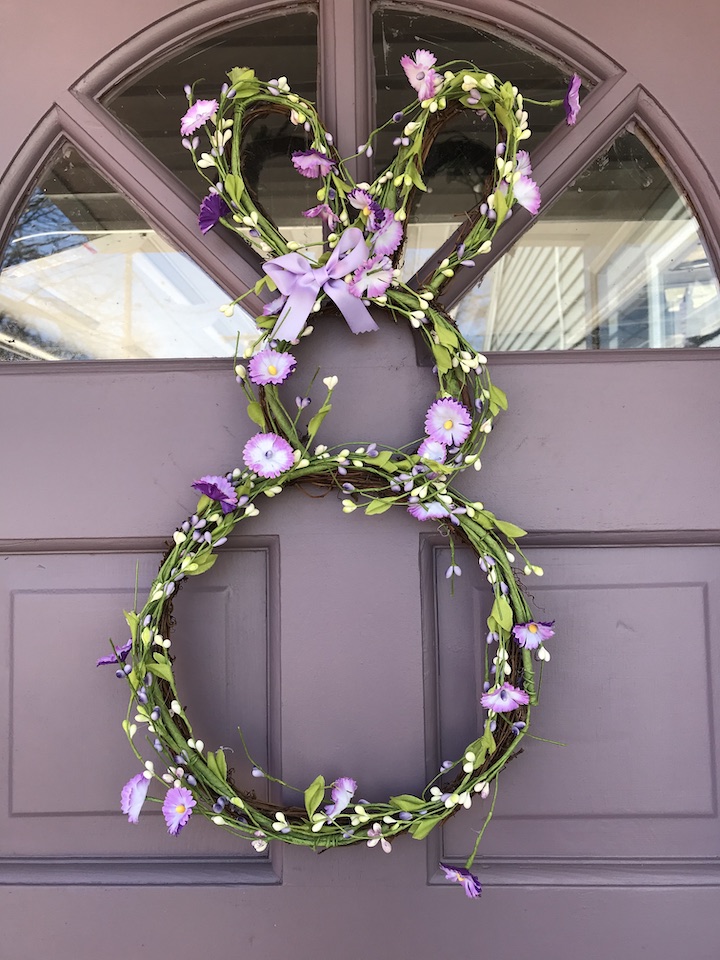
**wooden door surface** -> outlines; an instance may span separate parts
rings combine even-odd
[[[569,349],[572,312],[562,300],[566,340],[490,350],[490,371],[511,402],[490,436],[481,472],[469,471],[458,484],[493,510],[530,530],[527,549],[546,574],[528,585],[538,618],[558,621],[532,732],[524,752],[502,775],[497,807],[477,861],[484,896],[472,903],[441,877],[438,862],[464,862],[489,809],[480,799],[425,841],[398,840],[390,856],[362,845],[321,854],[276,844],[259,853],[199,819],[173,839],[153,810],[132,827],[119,812],[119,787],[138,770],[119,725],[126,708],[126,686],[94,666],[110,638],[125,639],[123,612],[148,587],[167,540],[196,503],[192,480],[235,468],[252,433],[227,355],[228,327],[202,319],[213,345],[198,359],[190,339],[143,359],[126,326],[140,314],[113,313],[112,299],[137,308],[139,278],[119,266],[92,307],[102,345],[103,321],[117,323],[119,359],[40,359],[50,340],[49,312],[18,363],[12,331],[0,345],[8,362],[0,363],[0,769],[6,800],[0,807],[0,956],[5,960],[118,960],[129,953],[306,959],[338,951],[348,958],[433,957],[453,951],[488,958],[504,953],[589,960],[718,956],[717,702],[720,623],[720,509],[717,496],[720,359],[705,326],[681,343],[652,324],[652,288],[642,306],[648,344],[635,344],[638,304],[588,327],[587,349]],[[258,763],[292,784],[352,775],[363,798],[414,792],[474,737],[480,715],[478,670],[490,594],[472,554],[458,554],[463,573],[450,593],[446,540],[402,511],[371,517],[342,514],[339,497],[309,488],[283,492],[232,535],[216,568],[181,591],[175,609],[178,683],[208,745],[229,747],[240,786],[265,794],[242,754],[239,725]],[[126,90],[156,63],[179,57],[203,31],[214,37],[254,17],[266,37],[285,5],[148,1],[103,11],[83,0],[65,3],[63,15],[41,0],[0,14],[5,49],[0,208],[5,243],[49,159],[97,172],[113,205],[121,195],[138,217],[115,211],[127,230],[142,233],[145,279],[168,293],[165,317],[194,309],[253,284],[258,265],[220,234],[198,241],[191,189],[168,172],[149,135],[133,135],[104,95],[117,81]],[[508,34],[549,62],[558,57],[589,78],[581,119],[573,129],[550,124],[534,169],[548,206],[602,175],[611,144],[626,135],[654,145],[657,167],[618,155],[643,191],[667,168],[674,198],[690,197],[713,280],[720,234],[719,163],[708,97],[688,97],[671,78],[692,70],[698,89],[713,90],[718,11],[699,9],[678,33],[673,3],[656,3],[651,34],[640,10],[547,0],[538,8],[481,0],[429,12]],[[380,316],[378,333],[357,338],[331,316],[297,351],[301,368],[340,380],[321,441],[405,444],[420,436],[436,381],[412,331]],[[319,7],[319,96],[345,152],[361,141],[370,117],[372,22],[365,2],[322,0]],[[539,232],[518,216],[493,255],[493,271],[519,271]],[[449,295],[461,325],[479,315],[478,270],[456,281]],[[608,304],[641,245],[631,238],[610,267],[592,273]],[[190,251],[198,272],[184,300],[169,249]],[[106,252],[97,238],[58,256],[92,259]],[[438,235],[417,230],[416,258]],[[3,317],[20,285],[2,287]],[[673,221],[664,245],[690,221]],[[411,17],[420,12],[398,4],[393,15]],[[273,201],[284,216],[281,180]],[[60,275],[42,285],[46,301]]]

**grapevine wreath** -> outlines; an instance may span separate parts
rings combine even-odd
[[[535,215],[541,199],[523,143],[530,135],[526,103],[516,87],[464,61],[437,67],[434,55],[420,49],[400,62],[418,98],[372,133],[357,152],[370,155],[378,132],[395,128],[397,155],[373,183],[354,183],[311,103],[292,92],[285,77],[263,82],[248,68],[232,69],[216,100],[196,99],[192,88],[186,87],[189,107],[181,122],[182,141],[210,187],[197,219],[204,234],[220,223],[237,233],[264,258],[264,276],[253,289],[277,294],[257,321],[259,336],[234,372],[248,400],[248,415],[260,430],[243,447],[243,466],[193,483],[200,497],[195,513],[177,528],[142,608],[125,615],[132,637],[98,663],[113,663],[132,691],[123,728],[143,769],[123,787],[121,805],[130,822],[135,824],[153,779],[166,790],[162,808],[169,834],[176,835],[198,813],[263,850],[277,840],[318,850],[362,843],[390,852],[395,839],[404,832],[419,840],[457,811],[495,790],[489,811],[465,868],[441,864],[447,878],[461,884],[469,898],[480,895],[480,883],[470,870],[494,806],[499,774],[529,731],[530,707],[538,701],[534,662],[550,660],[544,642],[553,635],[552,624],[535,620],[513,571],[516,553],[523,559],[525,575],[542,575],[516,544],[524,531],[466,498],[450,485],[455,475],[469,466],[480,469],[480,456],[496,415],[507,406],[505,396],[490,380],[485,361],[463,337],[438,300],[444,284],[457,271],[489,251],[495,234],[518,203]],[[176,685],[171,652],[172,602],[184,579],[210,570],[235,526],[259,513],[259,505],[299,481],[337,490],[346,514],[360,508],[372,516],[400,506],[420,521],[434,520],[450,538],[451,558],[448,578],[461,574],[454,555],[455,542],[470,545],[494,593],[485,646],[484,726],[459,758],[444,762],[437,776],[416,795],[392,796],[385,802],[357,801],[357,783],[348,775],[327,785],[321,774],[304,791],[304,803],[288,807],[262,801],[234,786],[224,749],[209,750],[195,732]],[[332,303],[357,335],[378,329],[367,307],[375,304],[420,331],[434,358],[438,395],[426,413],[424,439],[403,449],[380,448],[373,442],[335,450],[314,443],[339,382],[335,375],[323,378],[327,392],[319,409],[304,423],[310,397],[298,396],[292,411],[283,402],[277,388],[296,372],[291,347],[314,330],[307,321]],[[457,247],[416,290],[399,281],[407,212],[417,191],[425,190],[422,164],[443,121],[463,110],[475,111],[496,133],[495,165],[483,187],[483,199],[466,218]],[[301,176],[319,179],[318,205],[302,213],[323,222],[326,235],[317,252],[286,239],[258,204],[243,178],[242,136],[252,119],[278,111],[307,133],[308,149],[294,152],[290,161]],[[576,122],[580,79],[574,75],[564,102],[568,123]],[[157,754],[146,762],[134,739],[141,730]],[[253,775],[284,783],[255,765]],[[200,147],[200,130],[210,143],[206,152]],[[241,297],[221,309],[229,315]]]

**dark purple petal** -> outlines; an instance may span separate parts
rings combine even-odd
[[[219,221],[222,217],[226,217],[230,212],[230,208],[221,196],[213,193],[205,197],[202,201],[198,217],[198,224],[202,233],[207,234]]]
[[[120,647],[115,647],[115,656],[109,655],[101,658],[97,660],[96,666],[110,664],[114,664],[125,661],[132,647],[132,640],[129,640]]]

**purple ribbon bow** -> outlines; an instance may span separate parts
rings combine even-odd
[[[298,253],[287,254],[263,264],[263,269],[274,282],[281,294],[287,297],[287,302],[272,332],[271,337],[288,341],[297,340],[304,326],[321,288],[333,300],[346,320],[351,331],[356,334],[378,330],[377,325],[361,300],[351,294],[343,278],[357,269],[369,259],[370,254],[360,229],[351,227],[343,232],[329,259],[323,266],[314,267],[310,261]]]

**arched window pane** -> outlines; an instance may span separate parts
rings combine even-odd
[[[263,80],[286,76],[295,93],[312,101],[317,100],[317,17],[311,10],[296,9],[286,15],[245,24],[204,40],[161,64],[124,87],[113,90],[104,100],[105,106],[199,198],[206,193],[207,185],[194,168],[190,154],[181,146],[180,119],[188,108],[183,86],[195,83],[196,98],[216,98],[229,70],[236,66],[250,66]],[[301,216],[301,211],[317,203],[315,196],[317,185],[297,174],[290,161],[292,151],[306,148],[305,132],[280,115],[272,114],[253,123],[245,140],[246,183],[256,192],[258,200],[289,238],[304,242],[313,242],[321,238],[321,231]]]
[[[377,104],[376,123],[381,124],[412,100],[414,95],[400,64],[400,58],[420,48],[428,50],[436,56],[439,64],[455,60],[468,60],[517,85],[526,97],[543,101],[564,98],[571,70],[554,64],[536,52],[484,31],[461,20],[381,8],[375,12],[373,37]],[[470,111],[464,111],[441,130],[425,162],[425,178],[429,191],[419,197],[410,214],[403,275],[409,278],[461,223],[465,212],[477,204],[479,189],[494,164],[495,128]],[[529,107],[532,136],[527,146],[532,151],[564,118],[564,109],[560,106],[555,108]],[[376,174],[386,168],[396,149],[391,142],[401,132],[392,126],[380,135],[375,154]]]
[[[654,156],[637,136],[626,131],[605,151],[597,157],[558,200],[538,217],[527,232],[453,311],[464,334],[480,350],[615,349],[720,345],[720,297],[716,275],[705,251],[697,221],[684,198],[678,192]]]
[[[252,319],[238,308],[230,319],[218,309],[231,298],[187,256],[174,248],[148,225],[141,215],[68,145],[59,152],[30,196],[4,252],[0,269],[0,360],[109,359],[121,358],[233,356],[238,328],[243,348],[255,334]]]

